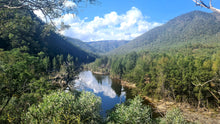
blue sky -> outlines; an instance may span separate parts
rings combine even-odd
[[[164,23],[173,18],[180,15],[191,11],[198,10],[208,12],[213,12],[209,10],[204,8],[198,7],[197,8],[192,0],[98,0],[100,1],[93,5],[82,6],[79,10],[78,15],[81,19],[82,18],[88,17],[90,21],[91,20],[96,16],[102,16],[113,11],[115,11],[119,14],[123,14],[124,13],[133,7],[137,8],[141,11],[143,15],[149,17],[148,21],[155,21]],[[213,0],[212,2],[214,7],[219,8],[220,8],[220,0]],[[204,2],[209,3],[209,0],[203,0]]]
[[[152,29],[158,26],[162,25],[168,21],[178,16],[192,11],[197,10],[208,12],[212,12],[210,10],[196,6],[192,0],[100,0],[94,4],[81,4],[77,6],[78,13],[76,15],[68,14],[62,16],[62,17],[55,20],[56,24],[58,25],[62,22],[71,26],[69,29],[59,32],[65,36],[79,39],[85,42],[91,41],[110,40],[131,40]],[[220,0],[213,0],[213,6],[220,9]],[[209,3],[209,0],[205,0],[203,1]]]

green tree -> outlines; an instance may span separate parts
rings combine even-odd
[[[121,79],[123,74],[123,70],[122,59],[121,58],[117,58],[113,60],[111,66],[111,73],[114,75],[119,76],[120,80]]]
[[[133,52],[125,56],[124,62],[122,62],[125,67],[125,72],[128,71],[132,70],[135,66],[136,65],[137,57],[137,53],[135,52]]]
[[[27,53],[23,53],[18,49],[14,49],[11,51],[0,51],[0,82],[1,80],[0,91],[1,96],[0,99],[0,116],[1,114],[0,122],[8,120],[10,116],[11,117],[15,119],[11,119],[12,120],[16,123],[20,120],[22,112],[26,110],[28,106],[32,104],[38,100],[40,100],[42,95],[49,92],[53,89],[51,86],[52,84],[48,83],[45,73],[43,73],[44,69],[43,65],[41,65],[41,60],[37,57],[32,56]],[[29,97],[33,96],[33,99],[21,99],[25,97],[23,96],[28,96],[28,93],[30,93]]]
[[[47,57],[43,58],[42,62],[43,60],[42,64],[43,64],[46,71],[47,72],[50,68],[50,61],[49,57]]]
[[[57,69],[57,61],[55,57],[54,57],[52,61],[53,65],[53,70],[56,71]]]

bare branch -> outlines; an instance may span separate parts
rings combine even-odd
[[[20,6],[14,6],[4,5],[5,8],[12,9],[19,9],[23,7],[24,7],[24,5]]]
[[[199,84],[196,84],[192,82],[193,85],[196,86],[202,86],[202,88],[205,84],[215,81],[220,81],[220,79],[218,79],[214,78],[210,80],[205,82],[202,84],[198,79],[197,77],[196,79],[198,83]]]
[[[220,101],[218,98],[212,91],[208,90],[219,103]]]
[[[196,4],[196,6],[200,6],[211,10],[214,12],[216,12],[220,14],[220,9],[214,8],[212,5],[212,0],[210,0],[209,5],[209,6],[206,4],[201,0],[193,0]]]

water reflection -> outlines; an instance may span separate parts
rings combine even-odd
[[[115,83],[113,83],[111,84],[111,88],[114,90],[118,97],[120,97],[122,91],[122,87],[120,83],[121,83],[120,80],[114,79],[111,80]]]
[[[79,77],[76,81],[75,79],[75,84],[74,86],[76,89],[81,91],[82,90],[93,92],[98,96],[100,96],[102,100],[102,110],[101,114],[104,116],[106,116],[106,111],[113,108],[116,104],[123,102],[126,100],[126,96],[129,97],[129,92],[128,94],[126,93],[127,89],[122,87],[119,80],[113,80],[107,75],[96,75],[91,73],[93,72],[89,71],[84,71],[79,74]]]
[[[91,71],[84,71],[86,72],[81,72],[79,75],[79,79],[74,82],[76,83],[75,86],[76,88],[82,90],[91,91],[97,94],[103,92],[104,95],[109,97],[111,98],[115,98],[116,96],[116,95],[115,91],[111,88],[111,84],[112,84],[111,80],[109,80],[107,76],[101,78],[101,80],[97,80],[93,75]]]
[[[102,84],[102,80],[107,76],[101,75],[92,75],[95,77],[99,84]]]

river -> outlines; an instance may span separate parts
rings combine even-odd
[[[106,117],[108,111],[112,109],[116,104],[122,103],[126,101],[126,99],[132,98],[131,92],[132,91],[127,88],[122,86],[120,82],[120,80],[112,79],[108,76],[110,75],[100,75],[94,74],[90,71],[84,71],[80,73],[79,73],[78,77],[80,77],[74,81],[74,89],[78,90],[79,91],[83,91],[81,90],[92,92],[96,95],[102,98],[102,103],[101,108],[102,106],[101,115],[104,117]]]

